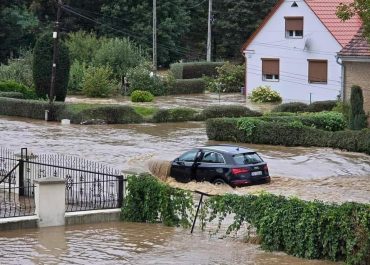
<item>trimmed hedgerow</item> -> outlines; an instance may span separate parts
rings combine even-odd
[[[211,106],[207,107],[202,111],[201,116],[205,119],[227,117],[253,117],[262,116],[262,113],[255,111],[251,110],[248,108],[244,106],[234,105],[218,105],[216,106]]]
[[[193,209],[193,198],[191,192],[173,188],[158,181],[155,177],[148,175],[133,175],[128,177],[128,194],[124,201],[121,213],[121,219],[125,221],[136,222],[143,222],[156,223],[160,222],[168,226],[175,226],[190,227]]]
[[[348,130],[332,132],[308,127],[296,122],[285,123],[281,122],[269,122],[263,121],[257,118],[217,118],[207,120],[206,125],[206,129],[207,135],[210,140],[240,142],[258,144],[280,145],[291,146],[305,146],[328,147],[342,149],[355,152],[362,152],[370,155],[370,145],[368,141],[370,138],[370,130],[366,129],[359,131],[352,131]]]
[[[205,89],[206,83],[202,78],[196,78],[194,79],[176,79],[175,83],[174,85],[170,87],[169,92],[170,95],[183,94],[197,94],[204,93]]]
[[[337,102],[336,100],[327,100],[325,101],[318,101],[311,103],[313,104],[308,105],[308,107],[306,111],[311,112],[332,111],[331,110],[336,106]]]
[[[0,81],[0,92],[15,92],[22,93],[24,98],[27,99],[36,99],[37,97],[35,91],[29,88],[24,85],[12,80],[7,80],[5,81]]]
[[[176,108],[172,109],[161,109],[156,112],[152,117],[152,121],[157,123],[168,122],[174,122],[193,121],[198,120],[198,111],[188,108]]]
[[[277,106],[273,109],[272,108],[272,112],[306,112],[308,107],[308,105],[304,103],[300,102],[291,102],[289,103],[284,103]]]
[[[208,76],[213,77],[217,75],[217,71],[216,67],[221,67],[224,63],[222,62],[190,62],[186,63],[175,63],[170,65],[170,69],[173,73],[175,78],[178,79],[189,79],[200,78],[204,76]]]
[[[23,94],[19,92],[0,92],[0,97],[12,98],[19,99],[24,99],[24,94]]]
[[[296,198],[290,198],[265,193],[258,195],[248,195],[240,196],[233,194],[210,197],[202,208],[202,228],[214,220],[218,220],[218,227],[221,227],[225,217],[230,214],[234,216],[233,223],[229,225],[226,233],[237,232],[243,225],[247,224],[256,229],[257,236],[261,239],[262,248],[271,251],[284,251],[291,255],[312,259],[329,259],[335,261],[344,261],[348,264],[358,265],[369,264],[370,260],[370,205],[350,202],[339,205],[326,203],[318,201],[306,201]]]

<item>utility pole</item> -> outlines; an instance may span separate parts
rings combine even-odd
[[[155,74],[157,70],[157,14],[156,0],[153,0],[153,70]]]
[[[54,100],[55,92],[56,71],[57,69],[59,50],[59,39],[60,25],[61,9],[63,5],[63,4],[62,0],[58,0],[57,19],[55,23],[53,34],[53,52],[52,69],[51,82],[49,96],[49,101],[50,105],[52,105]]]
[[[211,38],[212,16],[212,0],[209,0],[208,20],[208,30],[207,47],[207,62],[211,62]]]

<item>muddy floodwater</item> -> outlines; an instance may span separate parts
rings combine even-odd
[[[172,264],[221,264],[288,265],[296,264],[303,265],[322,265],[339,264],[327,261],[303,260],[281,253],[271,253],[261,250],[259,246],[240,242],[231,238],[221,239],[196,231],[192,236],[188,230],[166,227],[161,225],[149,224],[118,223],[47,228],[32,230],[1,232],[0,237],[0,258],[1,264],[84,264]]]
[[[204,123],[193,122],[185,123],[153,124],[89,126],[73,125],[67,125],[27,119],[20,119],[0,116],[0,146],[17,151],[22,147],[29,147],[29,152],[40,153],[57,153],[80,156],[90,160],[104,163],[118,169],[133,172],[144,172],[149,170],[147,161],[156,160],[172,160],[188,149],[193,147],[216,143],[207,140]],[[297,196],[308,200],[317,199],[336,202],[347,201],[370,202],[370,156],[362,154],[324,148],[311,148],[253,145],[240,144],[254,149],[260,153],[263,158],[268,164],[272,180],[271,184],[235,189],[227,187],[222,187],[222,192],[244,193],[264,190],[278,194]],[[184,188],[201,189],[211,192],[216,187],[206,183],[190,183]]]

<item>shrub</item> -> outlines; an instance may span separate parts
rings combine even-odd
[[[341,101],[337,101],[335,107],[331,110],[337,112],[342,113],[347,123],[349,121],[349,117],[350,105],[348,103]]]
[[[354,85],[351,89],[350,103],[349,122],[349,128],[353,130],[359,130],[367,127],[367,121],[365,113],[363,107],[363,96],[361,87],[359,86]]]
[[[308,107],[308,105],[304,103],[300,102],[292,102],[288,103],[284,103],[277,106],[273,109],[272,108],[272,112],[303,112],[307,111]]]
[[[232,105],[219,105],[215,106],[211,106],[207,107],[203,110],[201,114],[204,119],[214,118],[229,117],[252,117],[261,116],[262,114],[256,111],[251,110],[248,108],[244,106]]]
[[[164,122],[179,122],[196,120],[198,112],[196,110],[187,108],[176,108],[174,109],[161,109],[156,112],[153,116],[152,120],[155,122],[159,123]]]
[[[0,97],[12,98],[19,99],[24,99],[24,95],[22,93],[18,92],[0,92]]]
[[[71,66],[70,71],[68,86],[68,91],[73,93],[82,91],[83,85],[84,74],[87,69],[87,65],[83,62],[83,63],[78,62],[80,61],[75,60]]]
[[[188,79],[201,78],[204,76],[209,76],[213,77],[217,75],[217,71],[216,67],[222,66],[224,62],[189,62],[187,63],[179,63],[171,64],[170,67],[171,71],[173,72],[176,79]]]
[[[270,102],[274,103],[275,102],[280,102],[283,100],[282,99],[279,93],[271,89],[271,87],[267,86],[259,86],[253,90],[251,96],[249,97],[253,102],[257,102],[261,103]]]
[[[7,81],[11,80],[23,85],[27,87],[33,87],[32,66],[32,51],[21,51],[20,57],[16,59],[10,59],[7,65],[0,65],[0,80]]]
[[[149,102],[153,101],[154,97],[151,93],[147,91],[136,90],[131,93],[131,101],[134,102]]]
[[[33,65],[33,77],[36,88],[36,93],[39,98],[45,98],[50,95],[51,74],[52,70],[51,68],[53,55],[52,34],[48,32],[41,36],[37,41],[34,48]],[[69,77],[70,63],[69,58],[69,54],[67,46],[62,42],[60,42],[59,45],[58,62],[56,70],[56,75],[54,95],[56,101],[64,101],[67,93],[67,89]]]
[[[363,204],[348,202],[341,205],[324,203],[319,201],[308,202],[295,198],[289,198],[265,193],[258,195],[248,195],[240,196],[233,194],[211,197],[206,201],[202,210],[202,227],[217,219],[219,228],[227,215],[233,215],[233,221],[228,227],[226,233],[236,232],[246,224],[255,229],[262,242],[262,248],[271,251],[284,251],[291,255],[311,259],[329,259],[335,261],[343,260],[348,264],[367,264],[370,259],[370,209],[368,204]]]
[[[93,97],[108,97],[114,90],[117,86],[112,79],[113,72],[109,66],[99,67],[95,67],[91,66],[85,70],[83,81],[82,88],[83,93],[88,96]]]
[[[105,38],[98,39],[94,33],[89,33],[82,31],[77,32],[69,33],[67,38],[65,42],[68,48],[70,53],[70,58],[72,62],[77,61],[81,63],[83,62],[89,64],[93,61],[96,53],[99,49],[101,45]]]
[[[169,90],[169,94],[173,95],[180,94],[191,94],[204,93],[205,89],[205,83],[203,79],[199,78],[197,79],[176,79],[175,83],[171,89]]]
[[[149,175],[134,175],[128,177],[128,194],[124,201],[121,214],[121,220],[133,222],[145,222],[154,223],[161,222],[168,226],[178,226],[189,227],[191,223],[191,218],[193,210],[193,198],[190,192],[176,189],[161,183],[153,177]]]
[[[327,100],[325,101],[318,101],[311,103],[313,104],[308,105],[307,111],[310,112],[316,112],[327,111],[331,111],[336,105],[337,101],[335,100]]]
[[[0,81],[0,92],[16,92],[21,93],[23,94],[23,98],[28,99],[35,99],[37,98],[35,93],[36,92],[31,89],[30,89],[23,85],[11,80],[7,80],[9,81]]]
[[[136,90],[141,90],[148,91],[155,96],[160,96],[168,94],[168,87],[165,83],[160,77],[151,74],[151,66],[148,64],[143,64],[130,69],[129,69],[127,73],[127,77],[129,84],[129,89],[128,91],[129,95]]]
[[[235,65],[228,62],[227,62],[221,66],[216,68],[217,70],[218,75],[216,81],[218,83],[221,85],[221,91],[226,93],[235,92],[240,92],[240,88],[244,85],[245,73],[245,66],[243,65]]]

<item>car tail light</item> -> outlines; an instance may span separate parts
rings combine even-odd
[[[249,173],[250,172],[248,168],[233,168],[231,171],[234,175],[246,173]]]
[[[265,166],[264,164],[263,170],[266,172],[268,172],[268,168],[267,163]]]

